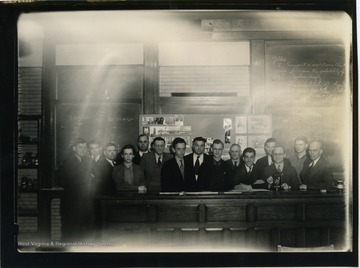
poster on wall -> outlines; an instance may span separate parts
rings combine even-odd
[[[232,123],[232,119],[230,118],[224,118],[223,121],[224,135],[224,143],[227,144],[231,143],[231,135]]]
[[[272,128],[271,115],[250,115],[252,116],[248,116],[248,133],[261,134],[270,133],[272,132]]]
[[[247,116],[236,116],[235,119],[235,132],[236,134],[240,134],[247,133]]]
[[[179,126],[183,126],[184,124],[184,116],[182,115],[168,115],[164,116],[160,115],[149,115],[147,116],[143,116],[141,122],[142,125],[166,125]]]

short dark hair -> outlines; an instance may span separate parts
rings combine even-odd
[[[269,138],[265,141],[264,145],[268,144],[266,143],[271,143],[272,142],[277,143],[277,140],[274,138]]]
[[[238,146],[241,151],[241,145],[236,143],[234,143],[230,146],[230,150],[232,147]]]
[[[294,140],[294,142],[298,141],[302,141],[306,143],[307,145],[308,143],[308,141],[306,137],[304,136],[297,136]]]
[[[81,138],[78,138],[75,140],[74,141],[71,146],[71,147],[75,146],[79,144],[86,144],[87,143],[86,140],[85,140]]]
[[[244,149],[242,156],[245,157],[245,154],[248,153],[254,153],[254,156],[256,156],[256,150],[255,149],[251,147],[248,147]]]
[[[186,146],[186,143],[184,139],[179,137],[177,137],[173,140],[172,144],[172,148],[175,150],[176,145],[180,143],[184,143]]]
[[[132,149],[134,155],[136,152],[136,150],[134,146],[130,144],[127,144],[125,145],[121,148],[120,155],[124,155],[124,150],[127,149]]]
[[[224,149],[224,144],[220,139],[216,139],[214,140],[212,145],[217,144],[221,144]]]
[[[147,137],[148,141],[149,140],[149,136],[146,134],[140,134],[137,139],[137,142],[139,142],[140,138],[144,136]]]
[[[87,144],[88,144],[88,146],[92,144],[99,144],[97,145],[101,146],[101,144],[98,140],[92,139],[94,140],[90,140]]]
[[[206,139],[202,137],[195,137],[192,142],[193,144],[197,141],[201,141],[205,143],[206,143]]]
[[[153,141],[152,140],[152,144],[155,144],[155,141],[163,141],[165,144],[165,139],[161,137],[155,137]]]
[[[105,149],[106,148],[112,146],[114,146],[116,149],[116,145],[114,143],[110,142],[106,143],[103,147],[104,151]]]

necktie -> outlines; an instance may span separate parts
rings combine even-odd
[[[311,170],[313,167],[314,166],[314,162],[312,161],[309,166],[307,171],[305,173],[305,179],[304,183],[306,184],[309,178]]]
[[[182,174],[183,179],[184,177],[184,169],[183,160],[180,160],[180,170]]]
[[[158,160],[157,164],[160,168],[162,162],[161,161],[161,157],[159,157]]]
[[[280,174],[282,171],[280,165],[279,164],[277,170]]]
[[[237,161],[235,161],[234,164],[235,167],[237,167]]]
[[[252,167],[250,167],[248,173],[249,177],[250,176],[252,171]]]
[[[198,175],[199,171],[200,164],[199,157],[201,156],[197,156],[196,163],[195,161],[194,171],[195,175]]]

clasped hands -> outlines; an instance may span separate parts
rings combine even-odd
[[[274,178],[271,176],[269,176],[266,180],[269,186],[270,187],[273,183],[274,185]],[[286,190],[290,190],[291,188],[291,186],[286,183],[282,183],[281,186],[282,189]]]

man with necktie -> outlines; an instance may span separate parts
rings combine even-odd
[[[149,192],[159,192],[161,189],[161,170],[163,163],[172,158],[173,156],[169,153],[164,153],[165,145],[165,140],[161,137],[156,137],[153,141],[153,151],[148,153],[144,154],[140,162],[140,166],[144,172],[145,180],[148,193]]]
[[[282,189],[287,190],[293,189],[298,190],[300,183],[295,168],[290,165],[288,161],[284,161],[286,156],[284,148],[280,146],[276,146],[272,152],[273,162],[271,165],[266,167],[264,171],[264,178],[268,186],[267,189],[272,189],[277,186]],[[277,184],[277,179],[279,181]]]
[[[205,147],[206,139],[202,137],[195,137],[192,144],[192,151],[194,152],[184,157],[185,165],[186,168],[185,173],[187,174],[186,179],[186,190],[189,191],[195,191],[195,192],[204,190],[203,187],[205,183],[204,169],[204,165],[208,162],[212,161],[212,157],[204,153],[205,151]]]
[[[113,143],[107,143],[103,148],[103,155],[100,159],[95,165],[93,170],[95,183],[94,184],[95,190],[94,188],[95,195],[113,195],[115,192],[115,185],[112,176],[113,169],[115,165],[116,149],[116,145]]]
[[[164,162],[161,171],[161,191],[166,192],[180,192],[185,191],[185,184],[186,176],[185,172],[186,164],[184,158],[186,147],[186,143],[184,139],[178,137],[173,140],[172,145],[174,152],[174,157]]]
[[[224,147],[224,143],[216,138],[211,146],[213,154],[211,161],[204,163],[204,178],[207,179],[203,182],[204,184],[203,189],[206,190],[216,192],[222,192],[227,191],[231,189],[231,168],[230,164],[225,161],[221,158]]]
[[[261,169],[262,173],[263,176],[264,172],[264,171],[266,167],[271,165],[273,161],[272,158],[272,153],[274,149],[277,145],[277,140],[274,138],[270,138],[266,140],[264,144],[264,150],[266,155],[256,161],[257,166]]]
[[[235,144],[232,144],[229,151],[230,159],[229,159],[226,161],[231,167],[233,169],[240,165],[240,162],[242,162],[241,157],[241,147],[239,144],[233,143]]]
[[[59,186],[63,187],[64,191],[60,209],[62,225],[62,241],[78,241],[85,238],[92,231],[93,215],[93,195],[91,191],[91,168],[90,159],[87,155],[87,150],[86,141],[82,139],[77,139],[71,147],[71,151],[69,155],[59,167],[58,174]]]
[[[98,162],[102,156],[101,151],[101,147],[100,142],[93,140],[91,141],[90,141],[88,145],[89,153],[91,158],[92,164],[94,164]]]
[[[262,177],[261,170],[255,163],[256,152],[254,148],[248,147],[243,152],[243,157],[242,155],[243,161],[239,166],[234,169],[232,176],[232,188],[242,190],[240,189],[264,188],[265,182],[260,178]]]
[[[326,159],[322,157],[323,150],[322,149],[322,143],[319,141],[312,141],[309,145],[309,155],[310,159],[307,159],[304,163],[303,169],[300,173],[300,178],[303,185],[307,185],[307,189],[331,189],[333,186],[333,175],[331,171],[330,165]],[[302,188],[303,186],[299,186]]]
[[[147,153],[149,153],[149,137],[145,134],[140,134],[138,137],[137,142],[138,152],[135,153],[134,158],[132,162],[135,164],[139,165],[142,157]]]

